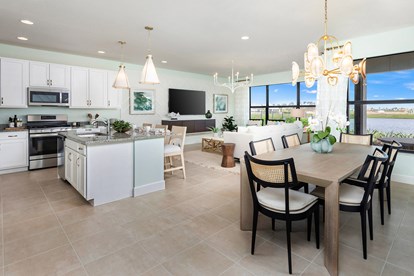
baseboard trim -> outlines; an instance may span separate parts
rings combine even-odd
[[[143,195],[157,191],[164,190],[165,188],[165,181],[163,180],[161,181],[159,181],[147,184],[142,186],[136,187],[134,188],[133,192],[133,196],[136,197],[142,195]]]
[[[395,174],[393,172],[392,177],[392,181],[394,181],[406,184],[413,185],[414,185],[414,176],[405,175]]]
[[[24,167],[20,168],[10,169],[0,170],[0,175],[5,174],[14,173],[19,172],[28,171],[28,167]]]

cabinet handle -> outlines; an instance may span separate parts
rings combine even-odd
[[[13,137],[18,137],[18,135],[8,135],[8,137],[12,138]]]
[[[83,150],[83,148],[78,148],[78,150]]]
[[[79,168],[80,164],[79,166],[79,160],[80,158],[78,156],[76,163]]]
[[[108,106],[110,106],[110,101],[108,99]]]
[[[50,84],[52,87],[53,83],[53,80],[50,80]]]
[[[1,97],[1,104],[5,103],[3,101],[3,97]]]
[[[73,160],[69,157],[73,154],[71,153],[69,153],[68,156],[68,160],[71,161]]]

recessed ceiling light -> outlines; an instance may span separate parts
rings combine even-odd
[[[168,62],[165,60],[163,60],[160,62],[166,64]]]
[[[20,20],[21,23],[29,25],[33,25],[34,23],[32,21],[24,19]]]
[[[249,36],[242,36],[241,39],[244,40],[248,40],[249,38]]]
[[[27,41],[28,39],[29,38],[19,36],[19,37],[16,38],[23,41]]]
[[[107,52],[100,50],[97,52],[100,54],[105,54]]]

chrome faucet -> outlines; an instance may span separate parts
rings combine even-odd
[[[95,126],[97,129],[99,125],[99,122],[101,122],[105,124],[106,126],[107,135],[110,135],[110,123],[109,119],[103,118],[101,119],[95,119],[91,121],[91,124]]]

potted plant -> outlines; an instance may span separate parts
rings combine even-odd
[[[214,138],[218,138],[220,129],[217,127],[208,127],[209,130],[213,132],[213,136]]]
[[[222,124],[222,131],[237,131],[238,126],[235,124],[235,120],[234,120],[233,116],[226,116]]]
[[[116,120],[113,124],[113,129],[118,132],[123,133],[124,133],[130,130],[132,127],[130,123],[122,120]]]

